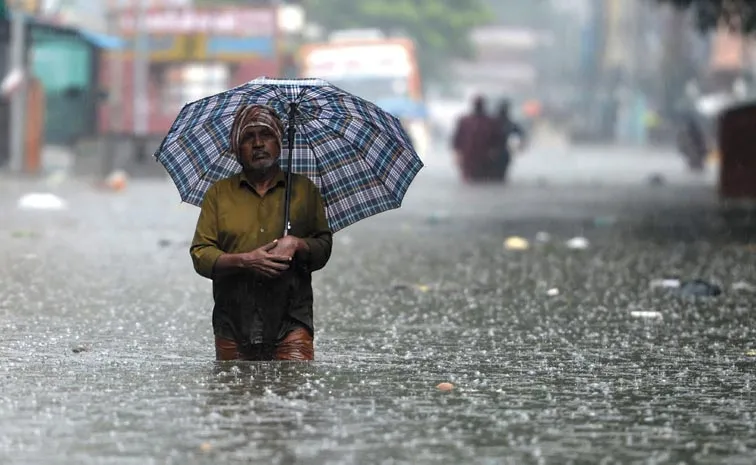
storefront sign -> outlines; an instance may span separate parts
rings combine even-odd
[[[181,9],[151,10],[147,12],[145,19],[145,28],[149,34],[190,34],[195,33],[220,34],[242,36],[275,36],[277,19],[275,9],[251,8],[216,8],[214,9]],[[119,23],[122,33],[128,35],[135,33],[136,25],[136,14],[132,11],[122,13]]]
[[[305,57],[305,68],[310,76],[328,77],[361,75],[382,76],[408,76],[412,71],[412,62],[408,49],[399,44],[391,44],[380,43],[376,44],[354,45],[337,45],[312,49]]]

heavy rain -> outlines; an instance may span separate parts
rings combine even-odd
[[[756,454],[756,403],[752,391],[756,358],[756,237],[753,76],[756,50],[747,27],[750,11],[706,9],[720,2],[578,0],[437,2],[330,0],[280,1],[0,2],[0,80],[0,442],[1,464],[291,464],[752,463]],[[313,92],[342,92],[317,102],[364,104],[360,131],[339,130],[352,149],[335,162],[337,130],[320,123],[337,115],[335,109],[298,125],[292,166],[319,187],[334,234],[330,259],[312,274],[312,322],[294,321],[314,334],[314,361],[249,360],[238,337],[239,360],[226,360],[219,349],[218,301],[213,284],[193,265],[201,207],[191,203],[200,178],[207,178],[215,145],[231,149],[235,119],[266,127],[287,168],[288,133],[265,115],[224,112],[219,136],[190,138],[209,129],[199,124],[177,140],[183,105],[241,88],[251,104],[262,75],[285,86],[297,79],[319,78]],[[362,152],[376,173],[395,170],[344,201],[327,165],[343,165]],[[396,205],[372,209],[366,218],[352,221],[355,201],[403,182],[408,186]],[[197,178],[187,196],[167,157],[182,155]],[[262,155],[245,160],[242,136],[236,160],[251,177]],[[294,202],[293,233],[302,229]],[[270,100],[286,126],[291,119]],[[390,156],[407,164],[379,165]],[[415,177],[406,177],[419,160],[423,165]]]

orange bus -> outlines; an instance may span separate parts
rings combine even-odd
[[[345,90],[375,103],[401,120],[413,141],[416,150],[422,157],[427,150],[428,144],[428,117],[424,99],[422,83],[413,40],[406,38],[388,38],[375,31],[344,31],[333,34],[327,42],[305,44],[301,49],[299,59],[301,77],[321,78]]]

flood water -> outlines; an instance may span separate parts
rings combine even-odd
[[[417,179],[403,209],[365,221],[336,234],[332,262],[315,276],[316,363],[215,363],[210,318],[212,305],[210,283],[194,274],[187,251],[198,209],[179,205],[173,185],[162,181],[133,181],[125,192],[109,193],[73,180],[52,188],[20,181],[0,186],[0,341],[0,464],[188,464],[221,463],[297,464],[708,463],[752,463],[756,454],[756,398],[753,393],[756,341],[753,325],[756,297],[743,283],[756,284],[756,236],[751,218],[723,216],[715,205],[715,191],[705,182],[678,182],[651,188],[640,175],[624,183],[584,181],[548,182],[524,169],[511,186],[468,188],[433,170]],[[705,279],[722,287],[720,297],[688,298],[649,285],[652,279],[672,277]],[[18,211],[16,201],[23,192],[48,188],[68,200],[67,211]],[[530,240],[529,250],[505,250],[503,240],[516,234]],[[571,250],[564,241],[582,235],[590,242],[586,250]],[[455,385],[449,393],[435,387],[444,381]]]

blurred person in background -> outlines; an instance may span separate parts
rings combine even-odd
[[[505,181],[513,154],[517,151],[525,149],[526,143],[526,133],[522,126],[513,120],[511,113],[511,101],[505,100],[500,103],[496,118],[499,133],[498,150],[497,156],[494,163],[492,175],[498,180]]]
[[[708,150],[705,133],[699,121],[694,112],[688,111],[683,114],[677,137],[677,145],[678,149],[685,158],[691,170],[699,172],[704,170],[705,160],[707,156]]]
[[[487,114],[485,99],[481,96],[474,97],[472,112],[460,118],[456,125],[452,140],[452,144],[456,159],[463,181],[470,182],[491,181],[497,179],[496,168],[499,164],[499,147],[501,140],[498,121]]]

